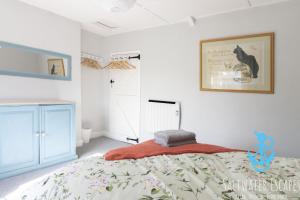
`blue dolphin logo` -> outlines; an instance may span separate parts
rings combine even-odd
[[[255,145],[258,147],[258,151],[255,153],[250,153],[252,152],[248,151],[248,158],[253,168],[256,172],[265,172],[270,169],[270,166],[272,161],[275,157],[274,146],[274,139],[270,136],[265,135],[263,132],[257,132],[256,134],[255,132],[259,144]]]

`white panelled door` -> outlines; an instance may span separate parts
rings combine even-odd
[[[115,139],[126,142],[133,143],[137,143],[126,138],[136,139],[139,138],[140,122],[140,59],[132,59],[128,62],[136,67],[136,69],[109,69],[109,85],[110,89],[109,110],[109,136]]]

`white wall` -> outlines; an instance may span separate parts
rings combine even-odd
[[[255,145],[256,141],[254,130],[264,131],[274,137],[276,141],[276,150],[278,155],[300,157],[299,145],[300,137],[300,89],[299,78],[300,70],[299,63],[300,29],[299,25],[300,13],[300,2],[295,0],[287,3],[283,3],[270,6],[250,9],[227,14],[210,17],[199,20],[196,27],[190,27],[186,24],[179,24],[119,35],[97,40],[97,45],[106,48],[93,49],[101,54],[107,56],[112,52],[140,50],[142,54],[141,69],[141,92],[142,104],[141,108],[142,122],[141,136],[144,140],[153,136],[145,133],[145,108],[147,99],[151,98],[181,101],[183,114],[182,123],[182,128],[196,132],[198,141],[238,148],[246,149]],[[255,94],[203,92],[199,90],[199,66],[200,60],[199,41],[205,39],[274,31],[276,35],[276,56],[275,95]],[[101,84],[102,78],[98,82],[93,84]]]
[[[31,99],[36,98],[46,98],[70,100],[76,102],[76,123],[77,133],[80,139],[81,115],[81,87],[80,52],[80,26],[79,24],[39,9],[26,5],[15,0],[0,0],[0,23],[1,27],[0,36],[0,40],[37,48],[64,53],[72,56],[72,81],[58,81],[42,79],[28,78],[8,76],[0,76],[0,99],[17,98],[27,98]]]
[[[88,128],[93,128],[93,137],[101,135],[106,128],[107,121],[106,120],[107,112],[106,110],[108,101],[107,96],[105,90],[105,71],[82,66],[81,71],[82,83],[81,81],[82,89],[82,115],[83,127]],[[104,38],[95,34],[84,31],[82,31],[81,44],[81,48],[83,52],[85,52],[96,55],[101,55],[100,52],[104,51],[105,47],[99,42]],[[100,64],[105,64],[104,62]]]

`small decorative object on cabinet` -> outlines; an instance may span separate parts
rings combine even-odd
[[[8,177],[29,171],[48,166],[67,161],[72,160],[77,158],[76,151],[74,120],[75,107],[73,103],[64,101],[25,101],[21,102],[13,101],[0,102],[0,179]]]

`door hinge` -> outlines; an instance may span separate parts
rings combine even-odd
[[[134,139],[132,138],[126,138],[127,141],[136,141],[134,142],[139,143],[139,138]]]

